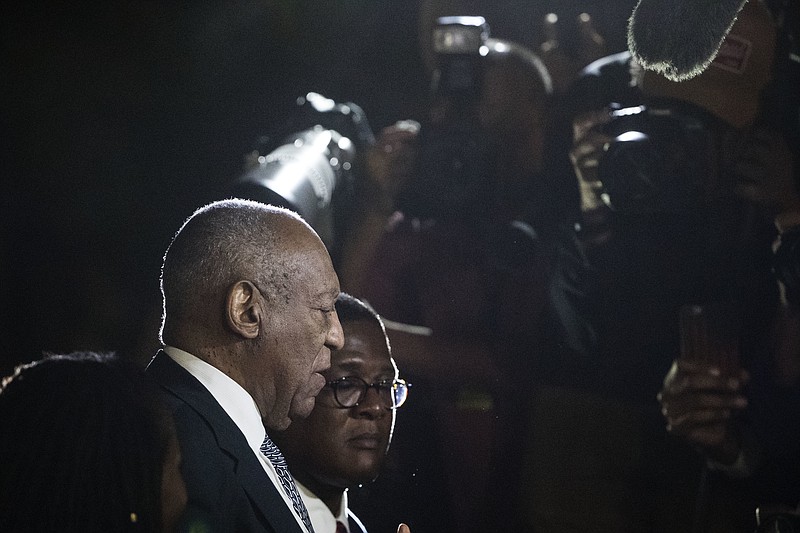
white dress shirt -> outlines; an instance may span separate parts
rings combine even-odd
[[[337,528],[336,523],[338,521],[344,524],[348,532],[350,533],[350,529],[347,514],[348,502],[347,491],[344,491],[340,507],[336,516],[331,511],[324,502],[320,499],[307,488],[300,483],[296,481],[297,487],[306,505],[315,533],[335,533]]]
[[[164,350],[168,356],[192,375],[208,390],[242,433],[252,451],[259,461],[270,480],[289,508],[304,532],[305,526],[299,516],[294,510],[292,502],[286,494],[273,465],[264,455],[260,449],[266,433],[258,408],[250,394],[235,381],[215,367],[187,352],[171,346],[165,346]]]

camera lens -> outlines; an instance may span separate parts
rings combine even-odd
[[[613,114],[614,118],[603,130],[614,138],[606,147],[598,167],[598,177],[603,185],[603,199],[614,211],[625,214],[682,213],[698,209],[705,201],[704,182],[711,174],[711,140],[710,133],[699,120],[681,114],[670,108],[649,108],[639,106],[635,108],[616,110]]]

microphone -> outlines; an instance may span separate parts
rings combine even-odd
[[[693,78],[705,70],[715,58],[723,42],[747,0],[639,0],[629,19],[627,39],[629,51],[643,68],[657,72],[672,81],[683,81]]]

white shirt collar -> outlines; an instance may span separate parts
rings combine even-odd
[[[343,493],[341,504],[336,517],[331,511],[324,502],[320,499],[306,487],[296,480],[295,480],[299,491],[306,505],[313,526],[316,533],[336,532],[336,522],[339,521],[344,524],[348,532],[350,531],[349,522],[347,516],[348,501],[346,489]]]
[[[212,365],[187,352],[171,346],[165,346],[164,351],[174,360],[200,381],[211,393],[223,409],[244,434],[250,448],[259,450],[266,432],[257,406],[249,393],[230,377]]]

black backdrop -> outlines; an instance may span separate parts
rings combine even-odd
[[[401,118],[420,118],[428,80],[417,45],[418,2],[410,0],[293,0],[181,1],[131,0],[104,2],[20,2],[0,19],[2,31],[2,165],[0,285],[0,368],[6,373],[14,363],[39,358],[44,351],[114,350],[146,361],[157,344],[159,309],[158,274],[162,254],[178,225],[198,206],[215,199],[221,186],[238,176],[245,154],[259,135],[278,129],[293,112],[295,97],[313,90],[339,101],[354,101],[363,107],[375,131]],[[584,9],[592,13],[612,52],[624,49],[624,25],[633,3],[627,0],[612,3],[570,0],[461,2],[460,14],[484,14],[494,35],[534,46],[540,41],[539,20],[553,9],[567,21]]]

